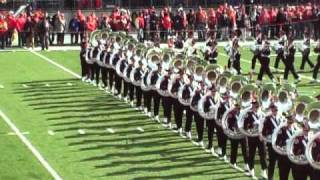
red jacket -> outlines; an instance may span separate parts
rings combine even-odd
[[[143,17],[141,16],[139,16],[138,19],[138,26],[140,27],[137,27],[142,29],[145,28],[145,22]]]
[[[8,30],[10,30],[10,31],[15,29],[16,27],[16,20],[13,16],[9,15],[8,14],[7,19]]]
[[[164,29],[166,30],[170,30],[172,26],[172,22],[170,16],[169,15],[165,15],[162,20],[162,24]]]
[[[18,32],[24,31],[23,30],[26,22],[26,18],[23,16],[21,16],[17,18],[16,23],[16,28]]]
[[[0,35],[4,34],[8,29],[7,23],[4,19],[0,19]]]

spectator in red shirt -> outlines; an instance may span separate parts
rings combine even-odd
[[[12,46],[13,36],[14,31],[16,28],[16,20],[13,15],[13,13],[11,10],[7,16],[7,20],[6,18],[8,28],[7,35],[7,47],[11,47]]]
[[[143,16],[143,12],[140,12],[139,15],[136,20],[137,21],[138,35],[138,39],[140,42],[144,42],[144,35],[145,21]]]
[[[211,36],[216,30],[217,20],[216,13],[211,7],[209,10],[208,20],[209,36]]]
[[[90,33],[94,31],[95,29],[96,31],[96,22],[95,22],[93,18],[92,20],[92,16],[88,16],[87,18],[86,27],[87,31]]]
[[[196,14],[196,23],[195,25],[198,32],[198,39],[201,40],[205,40],[205,32],[207,20],[207,15],[205,11],[203,10],[201,6],[200,5]]]
[[[260,25],[262,34],[266,36],[267,36],[269,31],[268,28],[268,27],[270,23],[270,17],[268,12],[267,9],[263,9],[258,19],[258,24]]]
[[[0,16],[0,38],[1,48],[4,49],[6,44],[6,36],[8,28],[7,23],[5,20],[4,16],[1,13]]]
[[[167,40],[169,35],[171,32],[172,25],[172,21],[170,15],[166,12],[165,11],[164,16],[162,20],[162,25],[165,33],[164,36],[164,40]]]
[[[18,43],[19,47],[22,47],[25,43],[26,42],[25,37],[24,28],[26,21],[26,19],[25,14],[21,13],[23,14],[20,14],[16,21],[16,28],[18,32]]]

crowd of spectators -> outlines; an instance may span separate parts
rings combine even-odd
[[[33,10],[31,6],[24,12],[15,17],[12,11],[7,14],[0,14],[0,48],[11,47],[14,34],[18,34],[19,46],[23,46],[32,47],[42,45],[43,48],[47,48],[47,44],[52,44],[55,42],[59,45],[63,45],[66,32],[71,35],[70,44],[78,44],[89,33],[97,29],[111,29],[115,31],[137,32],[139,41],[150,40],[154,41],[159,40],[167,41],[168,36],[175,36],[185,38],[191,35],[197,34],[198,40],[205,40],[207,36],[215,32],[219,40],[227,40],[235,29],[241,30],[243,40],[256,36],[256,30],[260,29],[267,38],[276,38],[280,29],[288,30],[292,29],[296,38],[302,38],[304,31],[308,30],[312,35],[314,39],[320,38],[320,4],[303,4],[296,6],[273,7],[271,6],[266,7],[261,5],[243,6],[232,6],[227,3],[223,3],[216,8],[203,9],[200,5],[197,9],[189,9],[187,10],[182,7],[175,9],[169,7],[165,7],[161,9],[156,9],[152,7],[138,11],[130,11],[116,6],[110,13],[103,13],[98,16],[93,12],[86,15],[79,9],[72,18],[66,19],[64,13],[59,11],[50,16],[44,10]]]

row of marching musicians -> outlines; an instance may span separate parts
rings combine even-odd
[[[320,179],[320,133],[316,132],[320,130],[320,105],[311,98],[297,95],[295,88],[288,84],[283,84],[279,89],[273,84],[266,84],[259,87],[249,83],[246,77],[240,76],[234,76],[217,65],[211,65],[203,66],[198,63],[203,61],[196,55],[186,57],[185,52],[176,52],[170,49],[163,49],[138,43],[133,39],[117,34],[102,34],[96,46],[90,47],[83,46],[80,55],[83,73],[83,80],[98,85],[101,72],[103,85],[107,92],[112,92],[117,98],[123,98],[135,108],[142,111],[148,116],[160,123],[159,112],[161,101],[163,108],[163,126],[169,128],[178,133],[183,137],[192,140],[191,130],[193,121],[196,126],[197,138],[193,143],[204,148],[209,153],[231,164],[234,169],[243,170],[237,165],[238,145],[241,147],[245,173],[249,176],[256,178],[254,168],[256,149],[260,158],[261,169],[261,176],[266,179],[272,179],[277,162],[279,169],[280,180],[285,180],[289,178],[290,170],[294,179],[302,180],[307,178]],[[230,159],[227,158],[227,144],[228,140],[231,145]],[[205,128],[207,131],[207,139],[205,148],[203,137]],[[213,140],[214,134],[217,139],[218,145],[214,149]],[[172,126],[172,118],[176,122]],[[183,129],[183,118],[185,122]]]

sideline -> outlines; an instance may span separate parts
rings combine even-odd
[[[27,147],[39,161],[42,165],[52,176],[55,180],[62,180],[62,176],[61,178],[58,174],[50,165],[44,158],[40,153],[31,143],[21,132],[9,118],[0,110],[0,115],[3,119],[10,127],[19,138]]]

